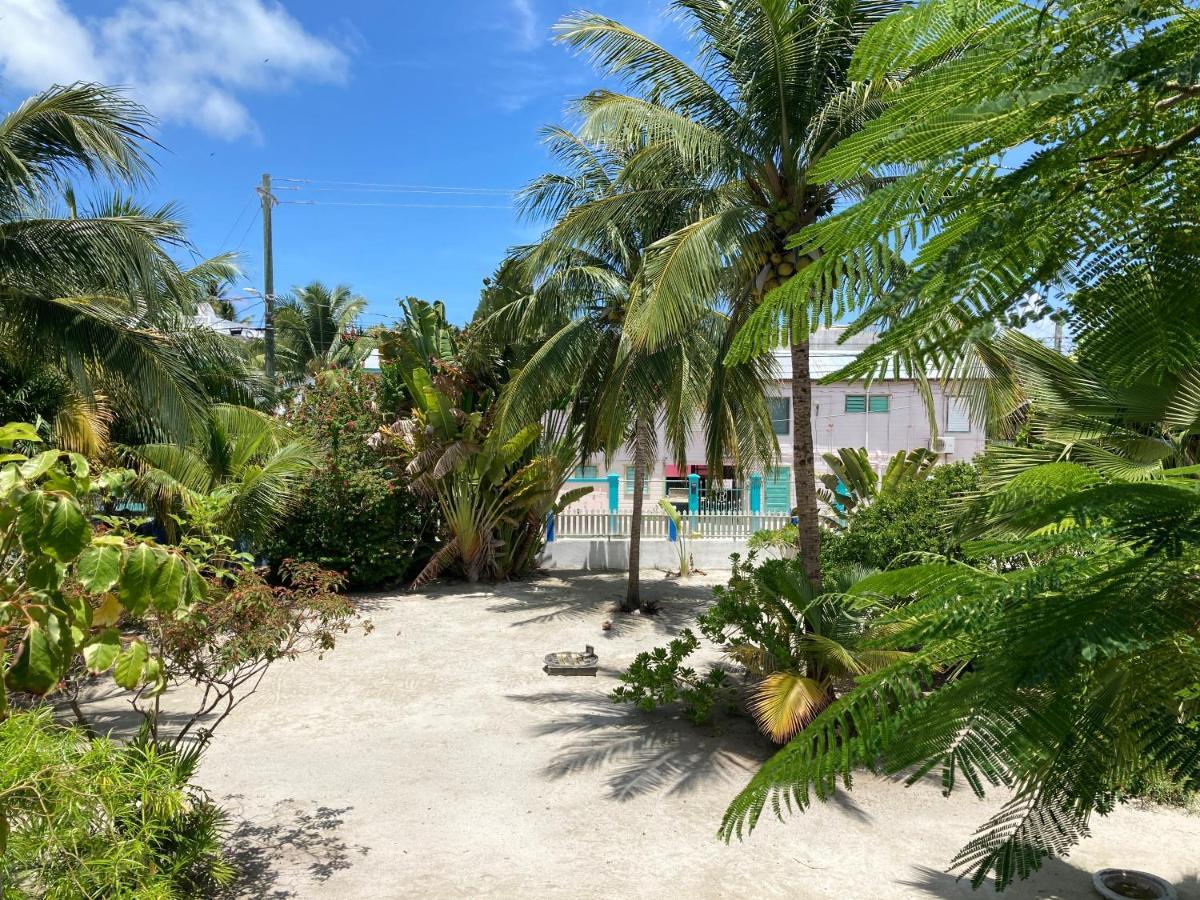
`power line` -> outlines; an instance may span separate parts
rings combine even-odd
[[[385,183],[293,178],[280,178],[279,181],[303,185],[319,184],[340,186],[346,188],[360,188],[389,189],[397,191],[465,193],[476,194],[500,194],[509,195],[517,193],[519,189],[487,187],[443,186],[435,185]],[[337,188],[325,188],[322,190],[333,190]]]
[[[236,229],[255,198],[255,194],[250,194],[247,198],[246,202],[226,234],[219,246],[223,247],[227,245],[230,238]]]
[[[426,209],[514,209],[514,205],[460,204],[434,204],[400,203],[357,202],[339,201],[292,200],[279,200],[279,204],[311,206],[368,207]]]

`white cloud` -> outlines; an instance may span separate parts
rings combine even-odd
[[[4,39],[0,44],[0,79],[24,90],[37,91],[56,83],[95,81],[130,86],[134,97],[160,119],[192,125],[229,139],[258,133],[242,94],[280,91],[299,81],[338,82],[344,79],[349,61],[343,49],[311,34],[275,0],[125,0],[110,16],[84,20],[59,0],[0,0]]]
[[[524,50],[534,49],[540,42],[541,37],[538,19],[532,0],[510,0],[510,5],[515,17],[513,26],[520,48]]]

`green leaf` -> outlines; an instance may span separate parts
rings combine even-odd
[[[187,574],[185,603],[190,605],[204,600],[207,595],[207,585],[204,579],[194,565],[189,564]]]
[[[173,612],[183,603],[187,568],[183,560],[179,555],[172,553],[160,564],[155,576],[151,600],[155,608],[165,612]]]
[[[40,535],[42,546],[46,552],[62,563],[68,563],[77,557],[90,541],[90,527],[74,498],[60,497],[50,509]]]
[[[114,671],[114,677],[117,684],[129,690],[136,689],[142,680],[149,654],[146,644],[140,640],[135,640],[116,656]]]
[[[166,688],[167,684],[162,663],[160,657],[151,657],[146,664],[143,676],[144,680],[149,687],[147,695],[151,697],[160,695]]]
[[[114,628],[108,628],[103,631],[84,647],[82,652],[86,666],[91,674],[99,674],[113,666],[121,650],[120,635]]]
[[[87,548],[79,558],[76,567],[76,574],[85,589],[89,592],[99,594],[107,591],[115,585],[120,575],[121,551],[118,547],[99,545],[94,545]]]
[[[38,622],[30,624],[20,657],[9,673],[8,681],[14,689],[40,695],[44,695],[54,688],[61,679],[63,672],[63,657],[59,643],[51,631]]]
[[[0,447],[11,447],[16,441],[23,441],[41,443],[41,438],[33,425],[22,422],[9,422],[0,427]]]
[[[17,531],[23,548],[28,554],[37,555],[41,553],[40,543],[41,535],[51,501],[51,497],[42,491],[33,490],[20,499],[20,508],[17,519]]]
[[[39,478],[52,468],[57,462],[60,456],[60,452],[56,450],[49,450],[43,452],[23,463],[20,467],[20,473],[26,480],[33,481]]]
[[[143,543],[138,545],[127,554],[120,578],[120,599],[123,606],[133,615],[140,615],[149,604],[155,573],[160,563],[149,546]]]

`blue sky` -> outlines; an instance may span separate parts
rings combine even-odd
[[[537,130],[545,123],[564,121],[566,101],[601,83],[587,63],[551,41],[550,28],[559,17],[582,7],[604,13],[679,48],[679,28],[662,18],[663,0],[443,0],[439,2],[352,0],[0,0],[0,100],[6,108],[47,85],[85,79],[124,84],[159,120],[158,178],[146,198],[180,202],[193,239],[203,254],[240,249],[248,286],[261,289],[261,233],[254,190],[263,172],[313,183],[278,181],[280,200],[316,200],[318,205],[280,205],[274,215],[277,293],[313,279],[349,283],[370,300],[368,323],[396,314],[395,298],[407,295],[446,300],[452,319],[464,321],[475,306],[480,286],[510,245],[535,238],[538,228],[518,220],[505,195],[401,193],[378,188],[354,190],[340,182],[501,190],[517,188],[549,167]],[[436,204],[444,209],[335,204]],[[252,297],[241,305],[257,321],[262,305]]]

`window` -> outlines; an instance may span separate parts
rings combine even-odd
[[[632,465],[626,465],[624,469],[624,494],[631,497],[634,493],[635,477],[635,467]],[[647,494],[649,490],[649,482],[650,480],[648,472],[644,479],[643,486],[643,495]]]
[[[866,395],[860,394],[847,394],[845,397],[845,413],[861,413],[866,412]]]
[[[774,432],[777,435],[789,435],[791,431],[791,410],[790,397],[767,397],[767,404]]]
[[[946,433],[961,433],[970,432],[971,427],[969,411],[965,403],[955,398],[948,398],[946,429]]]
[[[594,465],[581,465],[576,467],[574,477],[578,479],[594,479],[598,477],[598,467]]]
[[[874,413],[888,413],[890,410],[890,397],[887,395],[873,395],[869,395],[869,412]]]

